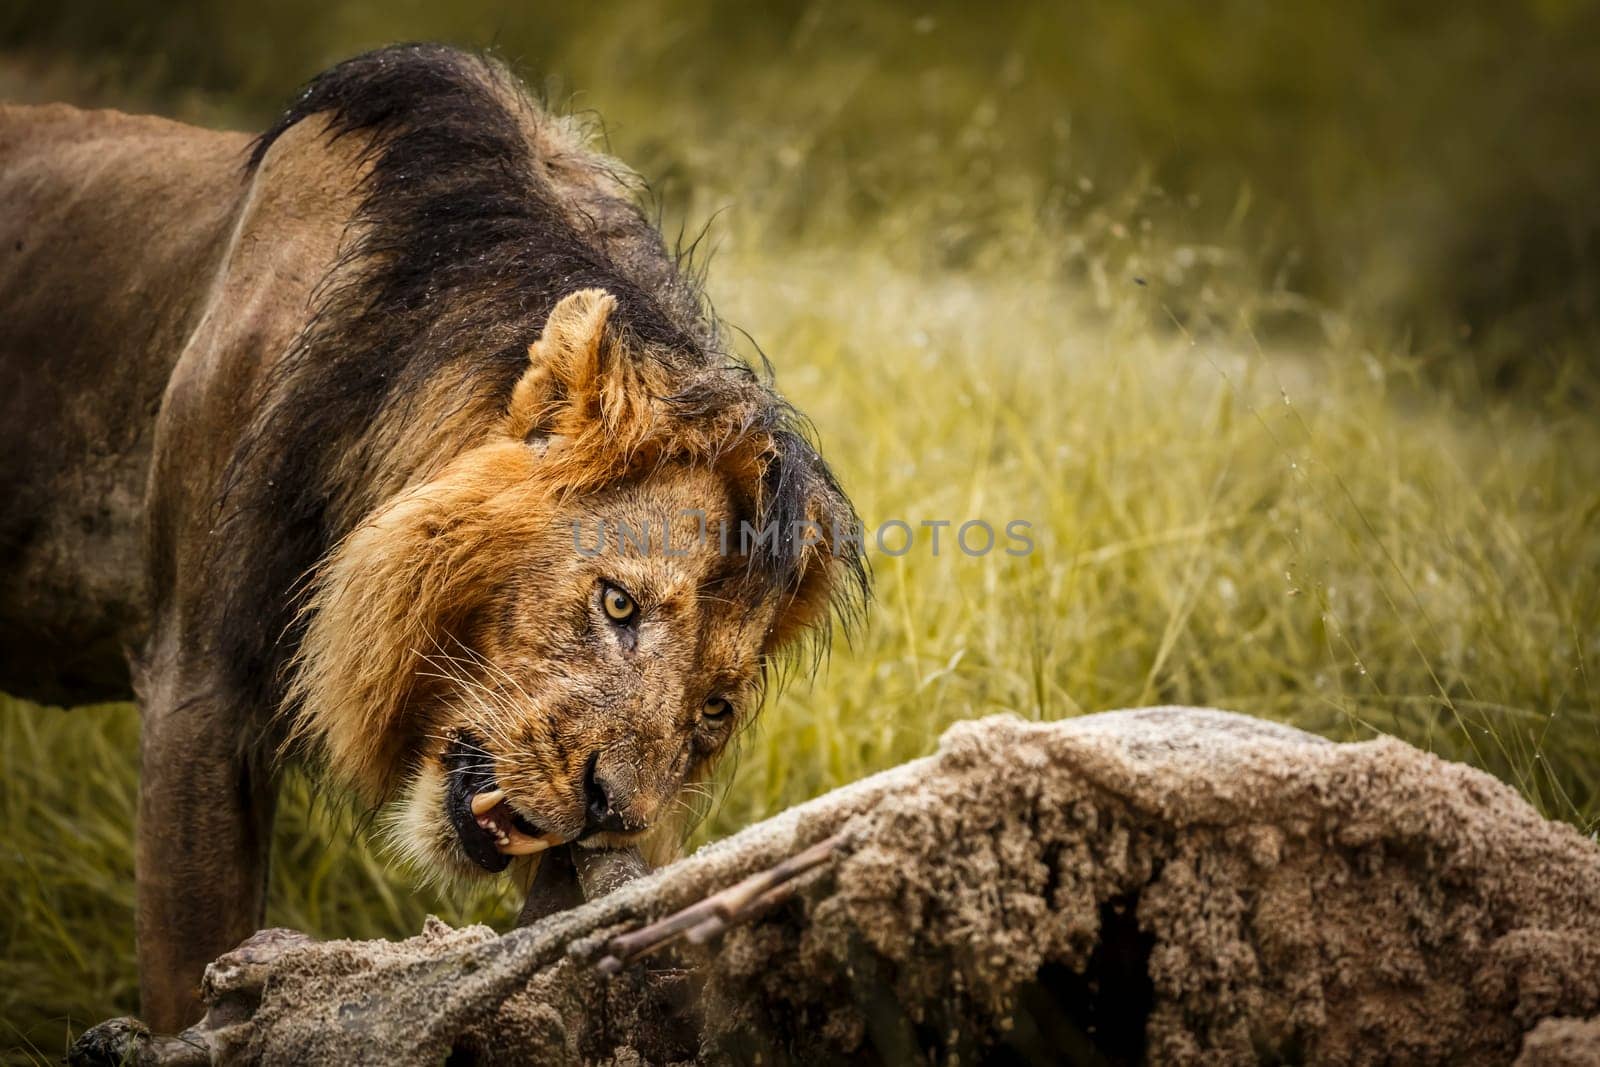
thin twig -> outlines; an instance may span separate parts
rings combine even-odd
[[[728,927],[752,920],[793,894],[797,877],[830,860],[843,837],[837,834],[823,840],[767,869],[757,873],[690,906],[634,931],[613,937],[608,944],[608,954],[596,965],[601,972],[609,975],[618,973],[628,963],[655,952],[685,935],[691,943],[703,944],[725,931]]]

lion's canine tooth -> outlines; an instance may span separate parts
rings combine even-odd
[[[509,834],[509,843],[501,843],[499,850],[504,854],[516,856],[540,853],[554,845],[561,843],[561,839],[556,834],[548,834],[537,837],[532,837],[512,828]]]
[[[472,812],[476,816],[484,815],[500,804],[506,798],[503,790],[498,788],[475,795],[472,799],[470,804]]]

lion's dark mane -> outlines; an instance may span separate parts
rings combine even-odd
[[[313,320],[280,364],[232,462],[219,518],[219,550],[249,553],[234,561],[243,579],[222,606],[217,650],[243,689],[267,708],[281,700],[284,668],[302,636],[294,590],[373,501],[363,501],[360,481],[377,463],[371,431],[382,420],[430,417],[410,407],[437,375],[464,367],[475,398],[508,396],[551,309],[565,295],[587,287],[604,287],[619,301],[612,323],[638,342],[635,349],[686,367],[720,366],[726,376],[754,383],[755,373],[720,347],[715,321],[652,225],[630,201],[603,195],[574,206],[560,197],[526,125],[533,108],[499,64],[443,46],[405,44],[350,59],[313,80],[253,147],[248,166],[252,174],[282,132],[312,115],[325,115],[332,137],[364,136],[369,167],[347,253],[319,294]],[[762,417],[780,445],[767,473],[761,520],[788,531],[817,490],[839,491],[795,412],[771,390]],[[783,536],[759,560],[778,589],[795,580],[803,547]],[[718,402],[715,391],[688,391],[672,400],[690,411]],[[866,592],[865,567],[859,556],[849,558],[851,600]]]

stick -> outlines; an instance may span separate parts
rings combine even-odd
[[[722,933],[730,926],[751,920],[792,895],[799,876],[829,860],[843,837],[837,834],[823,840],[767,869],[757,873],[690,906],[634,931],[616,936],[607,944],[608,954],[596,965],[603,974],[617,974],[628,963],[655,952],[686,934],[691,943],[703,944]]]

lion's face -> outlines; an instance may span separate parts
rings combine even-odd
[[[334,772],[373,801],[392,801],[401,849],[437,873],[493,872],[559,843],[615,845],[683,825],[683,793],[703,778],[759,704],[765,667],[787,642],[824,621],[839,563],[827,542],[802,550],[781,575],[745,549],[740,532],[772,492],[774,438],[751,432],[761,412],[741,406],[742,391],[694,405],[690,415],[661,401],[677,383],[650,379],[651,364],[620,351],[604,330],[611,298],[591,291],[571,296],[555,309],[502,420],[476,445],[382,504],[341,544],[320,569],[293,686],[297,735],[316,740]],[[852,517],[831,482],[817,481],[816,492],[799,496],[804,517],[825,531]]]
[[[512,859],[563,842],[618,844],[672,820],[685,786],[701,778],[760,701],[763,657],[775,604],[748,596],[742,556],[723,553],[716,530],[737,520],[722,479],[704,468],[683,467],[566,504],[521,542],[522,553],[467,612],[460,634],[427,656],[432,694],[419,720],[397,827],[406,850],[439,864],[502,870]]]

